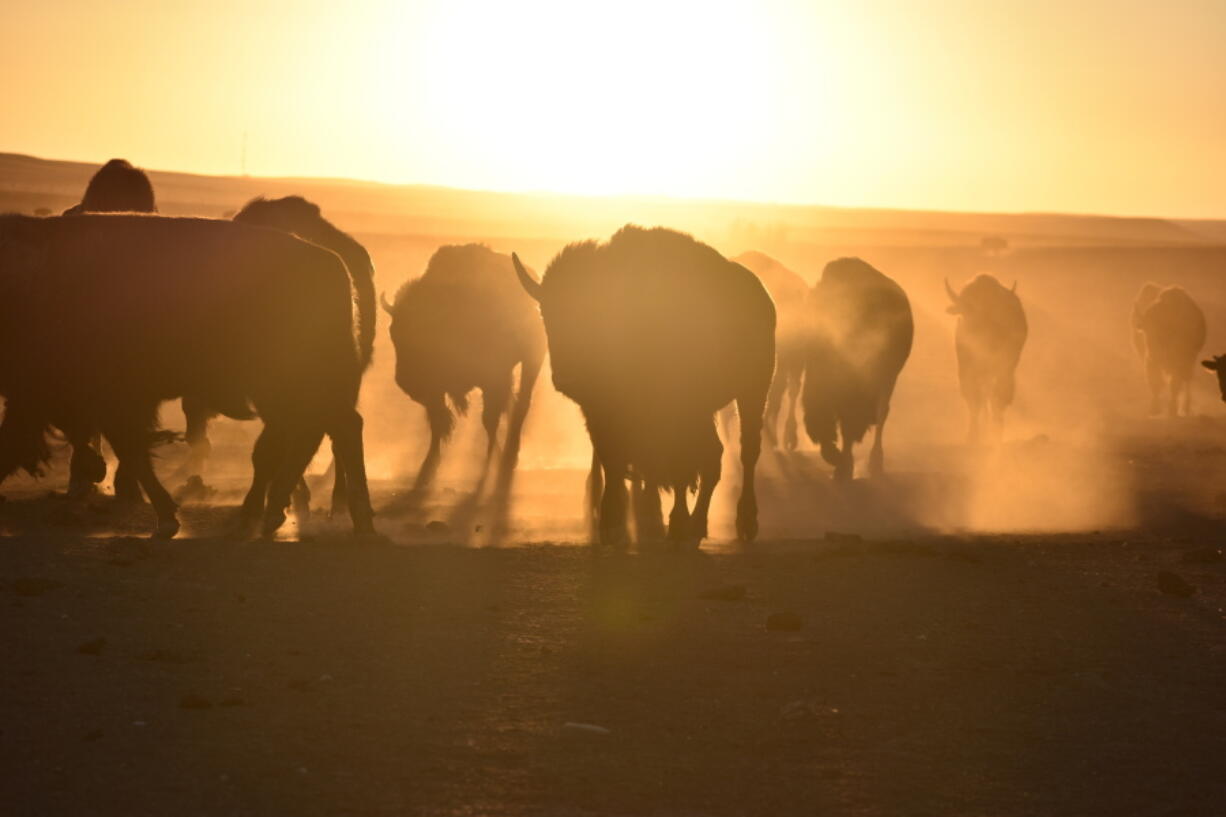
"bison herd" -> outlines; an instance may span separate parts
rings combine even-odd
[[[636,536],[693,543],[707,537],[709,506],[721,473],[723,448],[716,420],[722,409],[736,406],[742,481],[736,516],[737,536],[752,541],[759,529],[754,475],[762,440],[785,451],[797,448],[799,418],[838,482],[853,478],[853,446],[874,430],[868,473],[878,476],[884,469],[883,434],[896,381],[911,352],[914,324],[910,300],[898,283],[857,257],[829,262],[814,287],[770,257],[754,252],[729,260],[710,247],[671,229],[626,226],[607,241],[569,244],[538,277],[518,260],[478,245],[441,247],[422,274],[382,301],[396,354],[395,383],[425,409],[432,439],[416,480],[422,488],[434,477],[457,413],[465,412],[471,390],[481,389],[489,470],[504,415],[508,426],[496,469],[509,480],[537,378],[548,352],[555,388],[579,405],[591,439],[590,510],[602,543],[624,543],[633,517]],[[264,422],[252,452],[252,481],[239,515],[244,532],[272,536],[295,496],[305,493],[304,472],[325,435],[331,439],[335,466],[334,511],[347,510],[357,533],[374,532],[357,398],[371,360],[378,318],[371,259],[361,244],[325,220],[317,206],[299,197],[251,201],[230,220],[158,217],[147,175],[123,160],[111,160],[92,179],[81,202],[58,217],[0,216],[1,390],[7,404],[0,428],[0,480],[20,469],[37,474],[50,455],[47,433],[55,428],[73,445],[69,493],[87,494],[106,474],[98,443],[104,436],[117,456],[116,496],[132,502],[146,495],[157,516],[157,537],[178,532],[177,506],[150,464],[160,402],[181,398],[187,422],[188,473],[198,476],[209,453],[207,422],[216,415]],[[969,413],[969,439],[999,438],[1029,327],[1016,288],[981,274],[957,291],[947,283],[960,385]],[[1144,360],[1155,411],[1188,412],[1190,374],[1207,337],[1203,313],[1183,289],[1148,284],[1133,310],[1134,345]],[[1226,356],[1202,363],[1218,373],[1226,396]],[[659,495],[671,490],[672,506],[665,529]]]

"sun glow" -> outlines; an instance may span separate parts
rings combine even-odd
[[[642,0],[604,7],[558,0],[493,5],[469,0],[439,6],[429,21],[427,119],[441,124],[469,164],[465,184],[480,185],[495,177],[512,189],[543,189],[583,193],[718,193],[713,171],[726,176],[745,171],[768,142],[759,129],[781,104],[771,48],[774,21],[748,4],[664,4]]]

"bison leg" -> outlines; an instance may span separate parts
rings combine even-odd
[[[502,466],[507,475],[516,467],[520,448],[523,428],[531,403],[534,388],[542,366],[543,357],[524,360],[521,366],[520,382],[509,421]]]
[[[778,429],[780,412],[783,407],[785,395],[789,386],[787,372],[777,362],[774,376],[771,383],[765,408],[763,426],[767,442],[773,448],[779,448]]]
[[[177,505],[158,480],[153,469],[150,455],[148,434],[142,430],[112,427],[105,433],[115,451],[121,467],[134,478],[138,491],[143,487],[157,516],[157,527],[153,537],[159,539],[170,539],[181,529],[177,517]]]
[[[265,539],[272,539],[285,520],[285,512],[291,501],[291,494],[302,479],[303,474],[323,439],[323,432],[304,430],[286,437],[268,491],[268,500],[264,510],[261,536]]]
[[[784,400],[786,415],[783,443],[784,451],[793,452],[798,448],[798,406],[802,382],[802,371],[792,371],[788,377],[786,395]]]
[[[640,543],[661,541],[665,536],[659,485],[653,482],[634,478],[631,483],[632,487],[632,503],[635,515],[636,540]]]
[[[883,402],[878,413],[878,418],[875,429],[873,445],[870,453],[869,468],[870,477],[876,478],[881,477],[884,473],[883,430],[889,414],[889,405],[888,400]]]
[[[854,479],[854,443],[847,433],[846,429],[841,427],[840,432],[842,444],[841,448],[836,449],[833,479],[837,482],[848,483]]]
[[[1170,378],[1169,387],[1169,396],[1167,414],[1171,417],[1179,416],[1179,399],[1186,383],[1182,377],[1173,374]]]
[[[585,521],[595,540],[598,533],[599,509],[603,494],[603,471],[601,463],[594,449],[589,474],[585,488]]]
[[[627,472],[625,464],[618,461],[602,457],[605,481],[604,489],[600,509],[599,530],[601,543],[607,546],[624,546],[628,538],[626,522],[627,491],[625,483]]]
[[[999,444],[1003,438],[1004,415],[1007,408],[1012,402],[1015,389],[1014,373],[1010,372],[1000,376],[994,385],[990,401],[990,406],[992,426],[992,432],[994,436],[994,442]]]
[[[430,447],[420,467],[415,483],[415,489],[422,489],[428,486],[433,480],[436,474],[441,456],[441,449],[442,443],[450,431],[452,420],[443,396],[439,395],[436,399],[425,405],[431,433]]]
[[[356,409],[349,408],[330,431],[333,441],[337,472],[345,474],[348,505],[348,510],[356,535],[375,534],[373,522],[374,511],[371,502],[364,459],[363,418]]]
[[[254,445],[252,455],[253,472],[252,483],[240,509],[240,534],[246,536],[252,535],[264,513],[268,492],[268,488],[282,455],[282,448],[277,429],[266,422]]]
[[[626,481],[628,474],[627,458],[621,443],[616,436],[609,433],[603,422],[588,416],[589,431],[595,451],[595,461],[599,461],[604,473],[604,482],[597,525],[600,543],[609,546],[624,546],[628,538],[627,523],[627,500]]]
[[[330,511],[330,516],[335,517],[346,514],[348,510],[348,489],[346,471],[340,459],[335,440],[332,442],[334,483]]]
[[[211,443],[207,435],[211,412],[198,398],[185,396],[182,400],[182,407],[185,417],[185,438],[189,448],[189,454],[185,469],[187,477],[203,476],[205,463],[211,454]]]
[[[120,461],[116,464],[114,483],[114,487],[116,499],[125,503],[135,505],[142,503],[144,499],[141,490],[141,479]]]
[[[672,487],[674,500],[669,519],[668,534],[669,540],[675,544],[690,540],[690,523],[691,519],[688,504],[688,485],[684,483],[675,483]]]
[[[707,449],[707,453],[700,465],[699,472],[699,490],[690,524],[691,537],[696,543],[708,537],[708,527],[709,507],[715,489],[721,477],[723,448],[717,434],[712,434]]]
[[[507,409],[510,399],[510,380],[509,375],[505,378],[501,378],[482,387],[482,421],[487,437],[487,468],[497,446],[497,438],[500,422]]]
[[[291,494],[291,504],[294,515],[300,529],[308,522],[311,514],[310,509],[311,493],[304,476],[297,482]]]
[[[105,478],[107,469],[105,460],[93,444],[92,435],[76,430],[63,429],[68,440],[72,446],[72,454],[70,462],[70,475],[68,495],[73,498],[82,498],[92,493],[96,484]]]
[[[762,420],[766,393],[764,393],[738,397],[737,406],[740,419],[740,437],[743,486],[737,509],[737,535],[740,540],[748,542],[756,538],[758,531],[758,511],[755,486],[755,471],[761,447]]]

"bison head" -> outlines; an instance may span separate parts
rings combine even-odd
[[[1207,369],[1216,373],[1219,385],[1219,388],[1223,401],[1226,401],[1226,354],[1222,354],[1206,360],[1202,361],[1202,365]]]

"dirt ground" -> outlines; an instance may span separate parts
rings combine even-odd
[[[0,638],[8,648],[0,685],[0,783],[6,815],[245,815],[492,814],[505,815],[1206,815],[1226,813],[1226,576],[1220,518],[1187,513],[1145,518],[1143,528],[1017,535],[941,532],[918,524],[859,535],[811,525],[808,538],[773,536],[798,522],[777,509],[800,500],[764,499],[765,540],[746,548],[718,539],[700,552],[606,552],[587,547],[577,527],[581,471],[520,474],[511,524],[482,542],[464,492],[445,488],[415,511],[391,482],[375,486],[386,541],[355,542],[338,524],[319,524],[305,541],[239,542],[224,536],[238,496],[229,492],[184,509],[185,537],[165,544],[147,541],[148,513],[121,520],[105,498],[85,507],[45,496],[52,478],[11,493],[0,509]],[[1146,489],[1151,500],[1178,486],[1168,468]],[[1129,450],[1120,462],[1153,471],[1154,451],[1146,459]],[[530,527],[551,511],[555,528]],[[811,489],[831,491],[818,475]]]

